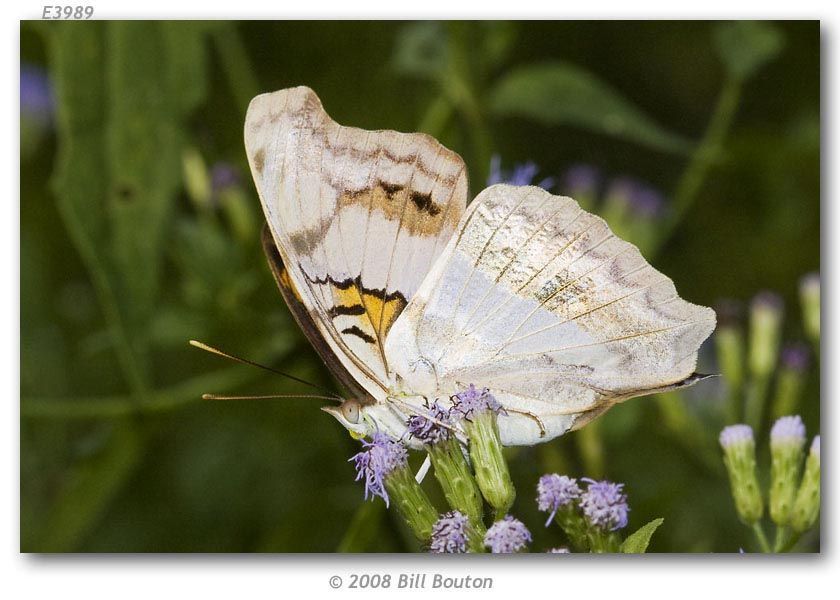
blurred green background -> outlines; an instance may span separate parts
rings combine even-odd
[[[575,194],[641,247],[653,264],[673,278],[683,298],[710,306],[727,297],[746,302],[761,289],[775,290],[786,300],[785,340],[804,339],[797,296],[800,276],[820,269],[820,35],[818,22],[762,23],[653,22],[406,23],[396,22],[23,22],[21,28],[21,545],[22,551],[253,552],[411,551],[418,547],[382,502],[364,504],[349,458],[359,446],[314,400],[202,402],[201,393],[294,393],[300,386],[189,348],[192,337],[324,384],[330,378],[287,312],[260,251],[259,232],[263,217],[247,168],[241,134],[247,102],[258,93],[303,84],[316,90],[330,115],[343,125],[429,132],[466,158],[473,196],[485,185],[495,155],[506,175],[528,160],[552,191]],[[737,522],[716,443],[725,412],[726,383],[717,380],[680,397],[635,400],[612,410],[594,426],[539,447],[514,449],[510,456],[519,496],[513,511],[533,529],[536,549],[557,545],[536,509],[533,489],[540,474],[550,471],[624,481],[631,503],[630,531],[655,517],[666,517],[650,548],[661,553],[755,550],[750,531]],[[819,430],[819,366],[812,360],[799,408],[811,435]],[[701,353],[701,371],[717,369],[713,343]],[[819,548],[813,533],[802,540],[801,549]]]

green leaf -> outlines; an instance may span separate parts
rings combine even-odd
[[[116,422],[109,441],[106,446],[93,456],[76,464],[64,476],[64,484],[61,488],[44,523],[40,539],[33,550],[39,552],[71,552],[77,549],[84,537],[107,509],[111,501],[123,486],[142,457],[142,436],[135,425],[126,418]]]
[[[657,518],[643,526],[625,539],[621,546],[621,553],[638,554],[645,553],[650,542],[652,535],[663,522],[664,518]]]
[[[393,68],[400,74],[431,80],[442,80],[448,67],[447,37],[445,27],[440,23],[429,21],[424,21],[410,24],[403,28],[398,36],[392,61]]]
[[[172,207],[181,184],[181,150],[184,144],[186,115],[199,103],[204,85],[201,77],[184,75],[192,69],[201,70],[201,64],[191,65],[184,62],[202,54],[201,30],[183,24],[174,32],[170,23],[124,21],[110,23],[107,30],[108,58],[107,76],[109,95],[106,156],[111,177],[108,207],[111,228],[110,245],[120,291],[129,298],[128,315],[136,333],[141,333],[154,309],[159,291],[165,237],[170,225]]]
[[[661,127],[616,90],[586,70],[567,63],[553,62],[521,67],[511,71],[500,80],[490,94],[490,108],[497,115],[529,118],[547,125],[572,125],[588,129],[599,133],[621,138],[658,150],[669,152],[686,152],[691,144],[686,139]]]
[[[718,24],[713,33],[715,46],[718,54],[730,76],[740,79],[746,79],[753,75],[763,66],[772,60],[780,53],[784,46],[784,36],[775,26],[767,22],[743,21],[735,21]]]
[[[90,274],[117,346],[121,364],[135,394],[146,388],[147,327],[159,297],[165,237],[170,227],[172,209],[181,185],[180,159],[189,113],[201,103],[206,92],[205,27],[187,23],[131,22],[101,23],[55,23],[49,30],[50,56],[57,97],[58,164],[53,184],[63,221]]]

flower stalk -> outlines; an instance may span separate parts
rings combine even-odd
[[[503,410],[501,406],[487,389],[479,390],[472,385],[467,390],[456,395],[452,412],[453,420],[460,420],[469,440],[469,453],[475,472],[475,479],[482,494],[499,518],[503,517],[513,504],[516,493],[503,453],[497,418],[498,413]]]

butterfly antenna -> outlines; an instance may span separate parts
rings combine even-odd
[[[190,345],[213,354],[244,364],[256,367],[271,373],[284,377],[313,388],[325,393],[333,400],[343,400],[340,396],[325,388],[290,374],[278,370],[247,359],[230,354],[199,341],[193,340],[189,340]]]

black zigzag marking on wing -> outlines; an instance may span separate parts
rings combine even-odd
[[[360,276],[353,278],[349,278],[342,280],[336,280],[328,275],[324,278],[313,278],[306,273],[299,264],[301,271],[310,283],[318,285],[324,285],[329,284],[341,290],[346,290],[354,286],[362,293],[373,296],[387,303],[388,302],[398,299],[407,304],[406,296],[398,290],[396,290],[387,294],[385,289],[379,288],[369,288],[362,285]]]
[[[354,335],[360,338],[364,341],[371,344],[375,344],[376,340],[373,337],[366,333],[357,326],[353,325],[354,326],[346,328],[341,331],[342,334]]]
[[[342,315],[360,316],[366,314],[366,310],[361,304],[356,304],[352,305],[340,305],[334,306],[329,309],[328,313],[331,318],[335,318]]]

